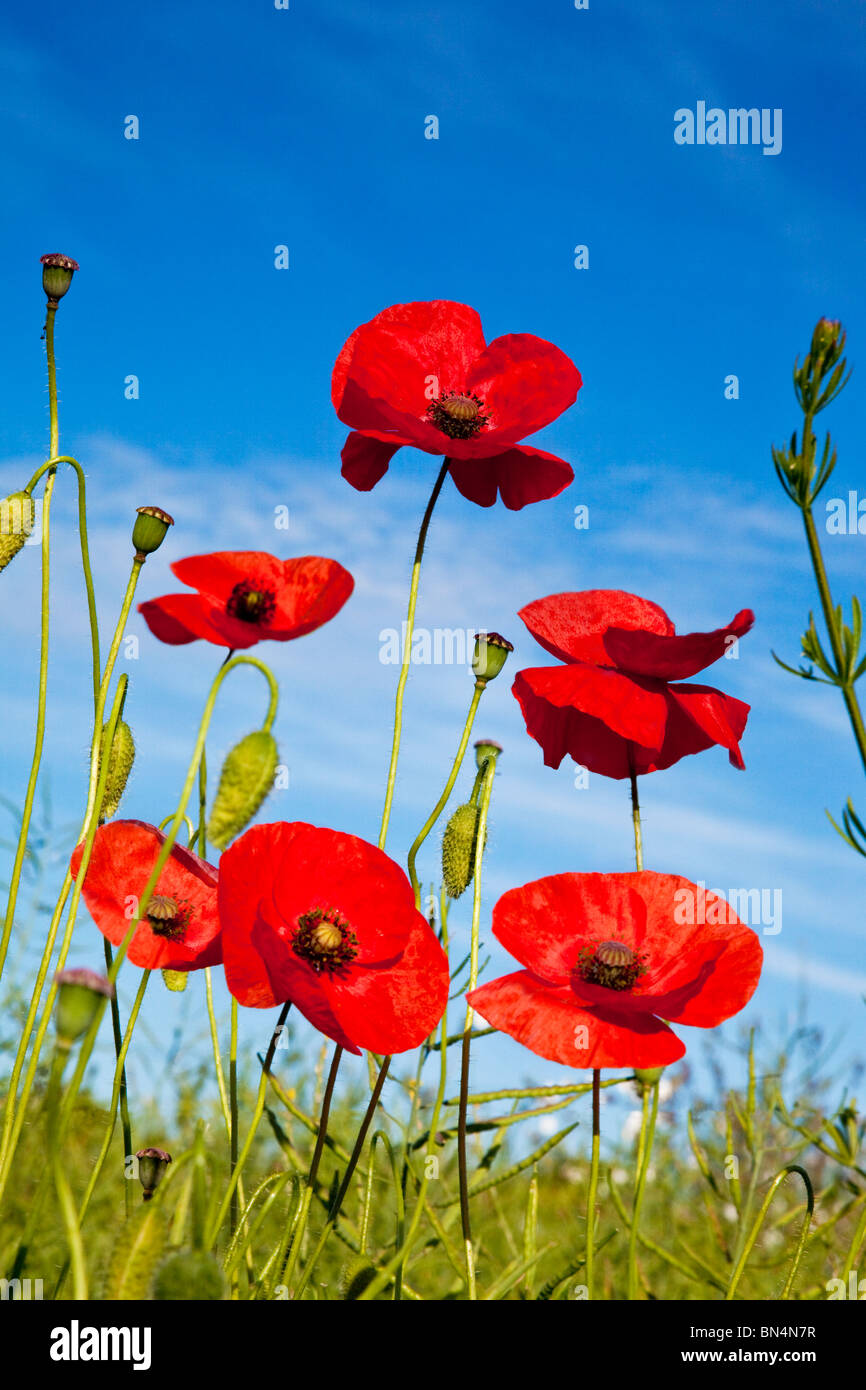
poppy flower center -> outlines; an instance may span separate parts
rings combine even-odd
[[[347,922],[334,910],[315,909],[300,916],[292,944],[293,951],[309,964],[315,972],[332,974],[343,970],[358,954],[357,938]]]
[[[268,590],[258,589],[248,581],[241,581],[232,588],[226,607],[227,614],[241,621],[253,624],[267,623],[273,617],[276,607],[275,593]]]
[[[171,897],[154,893],[150,900],[147,911],[147,920],[152,932],[173,941],[182,940],[186,933],[190,918],[190,909]]]
[[[614,940],[605,940],[594,946],[585,946],[580,951],[574,973],[580,979],[587,983],[619,991],[631,990],[642,975],[646,973],[645,957],[635,952],[624,943]]]
[[[456,439],[468,439],[478,433],[489,421],[490,417],[484,413],[483,400],[473,393],[446,392],[430,402],[427,409],[427,414],[432,424],[451,438]]]

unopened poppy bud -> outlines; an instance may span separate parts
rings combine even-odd
[[[258,811],[273,785],[277,766],[278,752],[276,742],[268,730],[260,730],[247,735],[227,756],[222,768],[218,788],[207,829],[207,838],[222,851],[245,828]]]
[[[42,276],[43,288],[48,298],[49,306],[56,306],[57,302],[65,295],[71,284],[74,272],[80,268],[74,259],[60,253],[51,253],[42,256],[40,260],[43,268]]]
[[[89,969],[83,968],[73,968],[58,972],[54,978],[58,987],[55,1017],[59,1047],[67,1049],[87,1031],[96,1016],[103,998],[113,998],[114,988],[108,979]]]
[[[149,1147],[136,1152],[138,1177],[144,1190],[143,1195],[143,1200],[148,1201],[152,1198],[153,1193],[163,1177],[168,1166],[172,1161],[171,1155],[165,1151],[154,1147]]]
[[[173,518],[166,512],[156,506],[144,506],[137,508],[137,518],[133,528],[132,541],[137,556],[142,558],[156,551],[161,545],[169,529],[174,523]]]
[[[104,820],[112,819],[117,810],[133,765],[135,756],[135,746],[131,731],[126,721],[119,721],[116,726],[110,754],[101,815]],[[108,726],[107,722],[103,727],[103,737],[107,734]]]
[[[366,1256],[359,1256],[345,1267],[340,1278],[340,1289],[342,1297],[345,1301],[356,1301],[376,1276],[377,1272],[376,1268]]]
[[[476,764],[479,770],[483,769],[487,761],[491,759],[495,760],[503,751],[501,745],[492,740],[486,739],[482,739],[475,742],[474,746],[475,750]]]
[[[225,1298],[227,1290],[224,1276],[217,1261],[205,1251],[177,1252],[169,1256],[158,1270],[153,1287],[153,1298],[158,1301],[219,1301]]]
[[[634,1075],[637,1085],[640,1090],[650,1089],[658,1083],[665,1069],[662,1065],[660,1067],[641,1069],[635,1069]]]
[[[449,820],[444,833],[442,848],[442,868],[443,880],[449,897],[456,899],[463,893],[473,879],[478,827],[480,813],[479,808],[471,802],[458,807]]]
[[[509,652],[513,651],[513,645],[498,633],[478,632],[476,638],[472,666],[473,671],[476,676],[476,684],[484,685],[499,674],[506,661]]]
[[[167,989],[173,992],[182,992],[186,989],[188,982],[188,971],[175,970],[167,968],[163,968],[161,972],[164,983]]]
[[[32,532],[35,522],[35,505],[32,498],[26,492],[19,492],[10,495],[0,501],[0,572],[6,567],[22,548]]]

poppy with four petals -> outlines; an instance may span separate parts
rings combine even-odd
[[[284,561],[264,552],[217,552],[183,559],[170,566],[177,578],[198,592],[170,594],[138,605],[153,635],[166,644],[181,645],[200,639],[232,649],[247,649],[262,640],[287,641],[309,633],[331,620],[339,612],[353,591],[354,579],[337,561],[317,556],[296,557]]]
[[[343,346],[332,373],[332,399],[339,418],[352,429],[342,452],[342,474],[357,490],[368,491],[380,481],[399,447],[409,446],[447,457],[451,476],[462,496],[486,508],[494,504],[498,494],[511,510],[558,495],[574,478],[570,465],[558,457],[518,442],[549,424],[573,404],[582,383],[578,369],[558,347],[531,334],[508,334],[486,344],[478,312],[458,302],[439,300],[390,306],[354,332]]]
[[[667,768],[684,757],[718,744],[727,749],[732,766],[745,767],[739,748],[750,706],[710,686],[682,682],[725,655],[753,625],[755,615],[748,609],[740,611],[726,627],[711,632],[676,635],[673,623],[657,604],[615,589],[552,595],[525,606],[519,615],[536,641],[565,665],[525,669],[517,673],[512,690],[520,705],[528,732],[543,748],[545,765],[558,768],[566,754],[590,771],[617,779]]]
[[[667,1023],[713,1028],[744,1008],[759,981],[763,954],[757,934],[741,922],[726,900],[678,876],[645,871],[613,874],[565,873],[544,878],[507,892],[493,908],[493,934],[524,968],[469,992],[468,1002],[488,1023],[546,1059],[579,1068],[658,1067],[677,1061],[687,1049]]]
[[[444,1012],[450,987],[447,958],[424,916],[415,908],[413,890],[403,870],[381,850],[355,836],[303,823],[276,823],[252,827],[225,852],[220,860],[219,899],[226,981],[233,996],[243,1005],[265,1009],[289,1001],[320,1031],[353,1054],[365,1048],[380,1054],[399,1053],[417,1046],[432,1032]]]
[[[222,963],[222,954],[217,897],[217,869],[187,849],[175,843],[162,870],[144,916],[138,924],[128,950],[129,962],[147,969],[193,970]],[[156,826],[134,820],[116,820],[97,829],[81,895],[99,931],[117,947],[126,937],[166,837]],[[69,868],[74,879],[79,874],[84,844],[76,846]]]

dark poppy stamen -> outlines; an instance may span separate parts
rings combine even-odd
[[[585,946],[580,952],[574,973],[584,982],[619,991],[632,990],[639,978],[646,973],[645,957],[637,953],[623,943],[615,940],[606,940],[594,946]]]
[[[147,920],[151,929],[155,934],[173,941],[182,940],[186,933],[191,913],[188,907],[178,903],[173,897],[157,894],[153,894],[147,909]]]
[[[226,607],[227,614],[241,621],[253,624],[264,624],[272,620],[276,607],[276,600],[273,591],[258,589],[248,581],[241,581],[232,588]]]
[[[482,399],[472,392],[444,392],[428,405],[427,414],[432,424],[452,439],[470,439],[489,423],[490,417],[484,412]]]
[[[334,910],[315,909],[299,917],[297,930],[292,941],[292,947],[295,953],[310,964],[315,972],[332,974],[342,971],[358,954],[357,938],[347,922]]]

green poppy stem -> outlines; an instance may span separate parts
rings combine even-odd
[[[638,1295],[637,1250],[640,1215],[655,1132],[659,1100],[659,1084],[657,1080],[652,1087],[652,1107],[650,1113],[649,1087],[644,1086],[642,1101],[642,1119],[636,1158],[637,1173],[633,1199],[632,1213],[629,1237],[628,1260],[628,1299],[633,1302]]]
[[[600,1132],[600,1068],[593,1071],[592,1110],[592,1151],[586,1222],[585,1271],[587,1286],[587,1296],[590,1301],[594,1298],[595,1248],[595,1222],[599,1172]]]
[[[481,696],[485,686],[477,683],[473,689],[472,698],[456,755],[446,784],[433,810],[410,848],[408,859],[408,870],[415,897],[416,907],[420,907],[421,891],[415,865],[418,852],[436,823],[451,794],[464,759]]]

